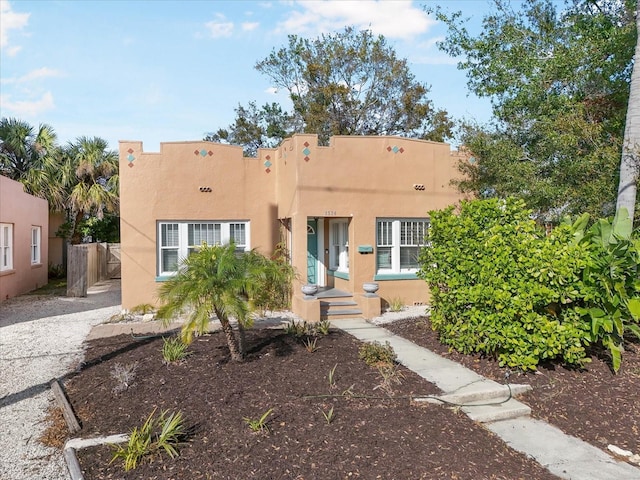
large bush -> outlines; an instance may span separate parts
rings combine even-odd
[[[432,324],[444,343],[464,353],[478,352],[497,357],[501,365],[534,370],[540,361],[555,360],[579,366],[589,361],[585,347],[597,343],[610,350],[614,371],[619,369],[626,331],[640,336],[640,281],[637,276],[640,259],[640,240],[632,234],[632,223],[623,211],[614,222],[601,219],[588,228],[589,218],[585,215],[572,224],[568,222],[554,229],[549,235],[532,220],[522,201],[490,199],[462,203],[459,214],[451,207],[443,211],[432,211],[428,246],[422,249],[420,276],[428,282],[432,296]]]
[[[585,347],[591,340],[588,327],[572,306],[579,299],[580,293],[576,287],[588,259],[588,248],[583,244],[574,242],[570,226],[560,226],[547,237],[531,218],[522,201],[490,199],[481,201],[463,202],[459,214],[455,214],[452,207],[442,211],[432,211],[428,247],[421,251],[421,275],[429,284],[432,297],[432,323],[444,343],[464,353],[481,352],[498,358],[501,365],[534,370],[540,361],[558,358],[569,364],[581,365],[588,360]]]

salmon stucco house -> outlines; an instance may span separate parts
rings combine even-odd
[[[47,284],[48,280],[48,249],[49,227],[49,210],[47,201],[26,193],[22,184],[4,176],[0,175],[0,302],[31,291]]]
[[[369,318],[380,314],[381,303],[398,298],[406,305],[423,304],[429,300],[426,283],[416,277],[418,252],[429,225],[428,211],[457,203],[462,198],[450,181],[458,175],[457,165],[460,156],[443,143],[387,136],[338,136],[331,138],[329,146],[319,146],[316,135],[298,134],[285,140],[276,148],[259,150],[256,158],[243,157],[242,147],[200,141],[161,143],[159,153],[144,151],[142,141],[120,141],[122,301],[123,309],[157,301],[158,284],[175,273],[181,259],[203,242],[210,244],[232,242],[241,250],[256,249],[266,254],[272,253],[279,242],[285,243],[298,274],[293,291],[292,310],[303,318],[311,321],[331,315],[363,316]],[[300,289],[307,284],[318,285],[318,293],[306,296]],[[377,294],[364,292],[363,285],[377,283]]]

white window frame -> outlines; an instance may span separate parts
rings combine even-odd
[[[393,274],[416,273],[420,267],[402,267],[402,249],[407,247],[412,248],[425,246],[425,237],[429,227],[429,219],[425,218],[377,218],[376,223],[376,268],[377,274]],[[391,266],[380,267],[380,257],[383,252],[381,249],[388,249],[390,256],[390,261],[384,263]]]
[[[41,264],[41,226],[31,226],[31,244],[30,248],[31,256],[31,264],[36,265]]]
[[[5,223],[0,223],[0,271],[13,270],[13,224]]]
[[[349,272],[349,223],[348,219],[337,219],[329,221],[329,243],[330,257],[329,261],[330,269],[335,271],[347,273]]]
[[[163,268],[163,251],[168,250],[176,251],[177,255],[177,264],[179,265],[187,256],[201,245],[206,242],[206,238],[213,238],[213,243],[225,245],[230,243],[235,240],[236,251],[242,252],[250,250],[250,221],[206,221],[159,221],[157,225],[157,271],[159,276],[168,276],[175,275],[178,271]],[[164,226],[172,226],[172,230],[177,233],[177,238],[172,238],[176,241],[164,246],[162,232]],[[194,226],[196,225],[200,226],[200,231],[197,236],[203,241],[198,245],[189,245],[189,226]],[[244,230],[244,235],[240,235],[234,231],[237,230]],[[202,233],[202,226],[207,226],[206,231]],[[219,231],[219,236],[215,233]],[[239,243],[237,240],[243,240]],[[209,234],[213,232],[213,236]]]

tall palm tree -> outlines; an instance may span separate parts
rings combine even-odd
[[[0,174],[23,183],[27,192],[48,200],[50,209],[54,211],[61,210],[64,206],[64,189],[62,183],[60,150],[56,142],[57,137],[53,128],[45,124],[41,124],[37,130],[27,122],[12,118],[1,118],[0,123]]]
[[[625,207],[633,221],[637,192],[637,184],[639,176],[640,165],[640,68],[637,64],[640,60],[640,36],[638,36],[635,51],[635,59],[631,76],[630,93],[628,103],[624,136],[617,203],[617,211]],[[640,33],[640,0],[638,0],[636,8],[636,20],[637,32]]]
[[[118,156],[114,151],[108,150],[108,142],[98,137],[89,138],[84,136],[78,138],[62,150],[65,162],[62,172],[63,182],[68,194],[66,208],[69,213],[72,226],[70,238],[72,244],[80,243],[82,239],[80,228],[81,221],[88,215],[94,215],[101,219],[105,211],[116,213],[119,207],[119,191]]]
[[[289,264],[270,259],[253,250],[249,252],[237,254],[234,244],[222,246],[204,246],[184,260],[178,273],[159,288],[159,298],[162,304],[157,316],[167,322],[179,315],[186,314],[187,319],[182,328],[182,335],[185,342],[190,342],[194,334],[201,334],[207,331],[211,317],[215,315],[220,322],[229,348],[232,360],[242,362],[246,353],[244,337],[246,328],[251,328],[253,321],[251,313],[262,306],[257,303],[262,291],[270,285],[283,285],[291,282],[294,276],[293,269]],[[237,337],[230,322],[231,318],[236,320],[238,332]]]

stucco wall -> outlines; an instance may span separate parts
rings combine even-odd
[[[25,193],[22,184],[0,175],[0,223],[13,224],[13,269],[0,272],[0,301],[25,293],[47,284],[49,214],[47,201]],[[40,263],[31,265],[31,230],[32,226],[39,226],[41,230],[41,252]]]

